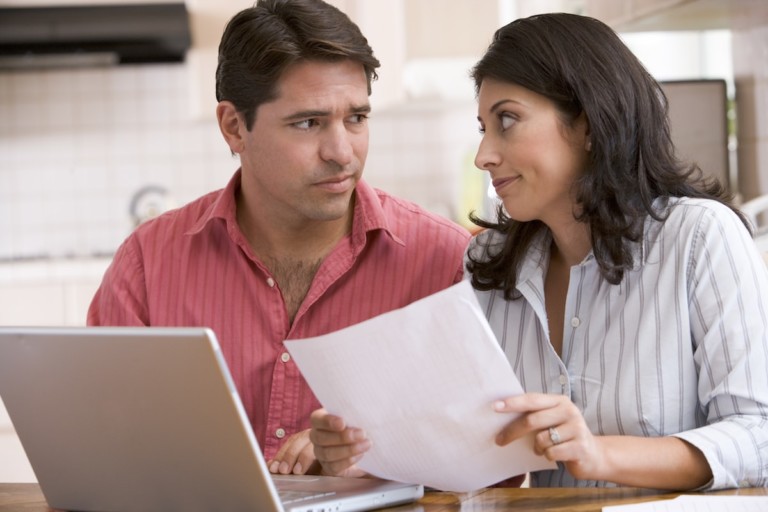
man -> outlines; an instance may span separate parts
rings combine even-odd
[[[257,438],[274,473],[306,473],[315,459],[308,436],[309,414],[320,406],[282,345],[282,341],[327,333],[403,306],[461,280],[462,258],[469,236],[463,228],[368,186],[360,179],[367,154],[370,86],[379,63],[358,27],[338,9],[319,0],[263,0],[236,15],[227,25],[220,46],[216,80],[218,124],[231,151],[239,155],[241,166],[227,186],[142,225],[119,247],[88,312],[88,325],[209,326],[216,333]]]

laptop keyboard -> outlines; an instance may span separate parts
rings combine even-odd
[[[336,492],[316,492],[306,491],[284,490],[279,490],[278,492],[281,502],[285,504],[290,504],[322,497],[332,496]]]

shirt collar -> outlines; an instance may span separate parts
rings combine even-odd
[[[365,243],[367,233],[373,231],[380,230],[387,234],[392,240],[400,245],[406,245],[396,234],[385,212],[380,199],[379,192],[362,180],[360,180],[356,187],[355,207],[352,230],[352,239],[353,245],[357,246]]]
[[[241,184],[241,169],[238,169],[225,187],[218,193],[218,197],[210,204],[200,218],[186,234],[193,235],[200,233],[205,227],[215,219],[223,219],[229,230],[231,230],[237,226],[236,217],[236,196]]]
[[[404,245],[403,241],[395,234],[385,213],[378,196],[378,192],[361,179],[355,188],[355,198],[354,215],[352,229],[352,241],[355,246],[364,245],[367,233],[371,231],[382,230],[398,244]],[[215,219],[222,219],[225,223],[230,234],[239,231],[236,212],[236,196],[241,184],[242,170],[238,169],[228,183],[206,210],[201,217],[186,234],[193,235],[200,233],[209,224]]]

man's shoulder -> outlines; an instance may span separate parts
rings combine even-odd
[[[373,188],[379,203],[390,223],[405,224],[412,226],[417,225],[421,229],[425,228],[442,232],[461,240],[468,240],[470,235],[468,231],[457,223],[443,216],[429,211],[423,207],[411,201],[393,195],[377,188]]]
[[[137,234],[146,236],[161,232],[167,235],[169,231],[175,234],[183,234],[192,229],[210,214],[214,204],[222,194],[222,190],[216,190],[205,194],[187,203],[180,207],[169,210],[152,219],[145,222],[136,228]]]

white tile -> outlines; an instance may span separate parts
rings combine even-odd
[[[5,103],[0,103],[0,159],[2,159],[2,153],[5,149],[3,145],[3,139],[7,139],[15,130],[15,126],[11,119],[12,113],[12,105]]]
[[[0,290],[0,325],[62,325],[64,321],[63,291],[60,285],[35,284],[31,285],[4,285]]]
[[[74,122],[77,127],[81,129],[96,129],[106,127],[111,117],[111,108],[105,97],[99,94],[94,94],[85,101],[81,101],[74,105]]]
[[[46,128],[44,104],[36,100],[19,98],[14,102],[10,112],[10,118],[15,130],[21,131],[25,133],[42,130]]]
[[[96,95],[104,96],[107,89],[107,75],[109,68],[93,67],[95,68],[84,68],[78,69],[73,72],[73,85],[79,96],[86,98]]]
[[[22,71],[24,72],[11,73],[10,79],[11,87],[11,95],[14,101],[40,101],[40,99],[45,97],[46,85],[44,72],[36,71]]]
[[[67,69],[63,70],[50,70],[45,72],[45,95],[48,101],[61,101],[63,100],[72,101],[74,97],[79,95],[75,80],[75,70]]]
[[[0,102],[6,102],[10,101],[12,93],[12,86],[13,73],[5,71],[0,71]]]
[[[44,108],[45,120],[47,127],[60,130],[72,130],[75,126],[76,111],[75,104],[70,101],[55,101],[46,104]]]
[[[109,68],[105,75],[105,83],[108,96],[112,99],[118,99],[125,95],[135,95],[139,88],[139,74],[140,66],[122,65],[117,67]]]

